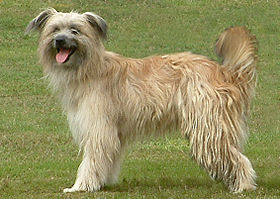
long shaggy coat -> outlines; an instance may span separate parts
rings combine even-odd
[[[126,145],[130,143],[138,137],[164,133],[177,130],[190,142],[192,156],[197,163],[203,166],[212,178],[222,180],[229,189],[234,192],[255,189],[255,173],[249,160],[242,153],[247,134],[247,119],[251,100],[254,94],[256,75],[256,40],[245,27],[238,27],[230,28],[221,34],[216,44],[216,52],[224,61],[220,64],[206,57],[188,52],[149,57],[141,59],[128,58],[105,50],[102,42],[106,35],[106,23],[101,17],[92,13],[60,13],[53,9],[47,9],[31,21],[26,31],[39,30],[40,36],[38,49],[40,61],[43,66],[44,73],[54,91],[57,95],[68,118],[70,129],[83,154],[83,160],[79,168],[76,181],[72,188],[65,189],[64,192],[83,191],[97,191],[105,185],[116,181],[119,173],[122,154]]]

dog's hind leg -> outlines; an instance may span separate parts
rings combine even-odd
[[[185,113],[188,114],[188,119],[187,123],[192,127],[185,126],[187,130],[185,130],[186,134],[189,138],[190,142],[192,155],[198,164],[202,165],[213,179],[218,179],[224,182],[232,192],[240,192],[244,190],[253,190],[256,188],[255,179],[255,173],[249,160],[241,153],[243,144],[246,137],[246,131],[245,116],[241,114],[243,111],[239,109],[242,106],[234,107],[234,105],[230,105],[223,107],[223,103],[218,103],[205,100],[204,102],[204,106],[191,109],[192,108],[186,109],[192,113]]]
[[[230,151],[227,158],[231,158],[229,162],[229,166],[232,168],[227,171],[229,171],[229,175],[224,175],[223,181],[228,187],[231,191],[236,193],[241,192],[244,190],[255,190],[256,188],[255,180],[256,176],[255,172],[252,167],[251,163],[246,156],[245,156],[235,148],[236,147],[230,146]]]
[[[104,185],[112,181],[112,177],[116,180],[120,162],[120,153],[121,151],[120,146],[120,142],[117,134],[117,130],[112,125],[104,124],[103,126],[91,131],[87,138],[84,138],[85,141],[82,148],[84,153],[82,162],[79,167],[76,181],[72,188],[68,188],[64,189],[64,192],[87,191],[97,191],[101,189]],[[97,124],[102,124],[102,121]],[[115,176],[109,176],[113,174]]]
[[[120,152],[117,157],[116,157],[109,174],[107,177],[106,182],[107,185],[111,185],[116,183],[118,179],[120,171],[121,164],[122,158],[122,156]],[[122,150],[121,151],[122,153]]]

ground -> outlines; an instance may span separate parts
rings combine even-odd
[[[278,198],[280,194],[280,128],[280,68],[279,64],[280,34],[279,1],[275,0],[262,1],[250,0],[246,1],[208,0],[195,1],[187,0],[118,0],[114,1],[56,0],[40,1],[24,0],[1,0],[0,5],[0,148],[0,198],[141,198]],[[36,54],[37,42],[37,35],[28,36],[24,35],[24,30],[29,21],[37,15],[43,8],[53,7],[60,11],[67,12],[73,10],[80,12],[93,11],[100,15],[107,21],[109,28],[108,40],[105,45],[107,49],[127,56],[137,57],[186,51],[190,51],[208,56],[216,60],[213,50],[213,46],[218,36],[226,27],[238,25],[246,25],[257,37],[259,44],[258,84],[249,122],[250,134],[245,150],[245,154],[252,162],[258,176],[257,180],[258,188],[255,192],[246,192],[239,194],[230,194],[222,183],[212,181],[203,170],[192,161],[189,155],[188,142],[175,132],[169,136],[158,139],[139,141],[129,149],[124,160],[118,184],[110,186],[99,192],[93,193],[62,194],[63,188],[72,186],[76,176],[76,171],[82,157],[78,156],[78,147],[73,143],[65,117],[62,113],[59,105],[46,87]]]

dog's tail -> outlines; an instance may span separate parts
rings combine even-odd
[[[242,97],[248,100],[253,96],[256,84],[256,71],[257,49],[257,44],[255,36],[251,34],[247,28],[243,27],[233,27],[225,30],[220,36],[217,41],[215,46],[216,54],[222,58],[223,60],[222,64],[230,71],[231,75],[231,82],[239,88],[242,94]]]

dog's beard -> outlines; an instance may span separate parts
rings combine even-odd
[[[51,40],[43,45],[41,49],[43,51],[39,53],[41,62],[50,66],[52,66],[52,68],[56,68],[56,67],[68,69],[78,69],[80,65],[82,65],[84,61],[82,61],[86,59],[86,54],[80,51],[82,50],[75,46],[67,47],[59,47],[54,45],[54,43],[53,39],[49,39]]]
[[[74,36],[68,34],[60,33],[54,36],[52,44],[54,49],[56,49],[56,52],[55,59],[58,64],[65,64],[72,61],[72,54],[73,56],[76,51],[77,47],[77,42]]]

